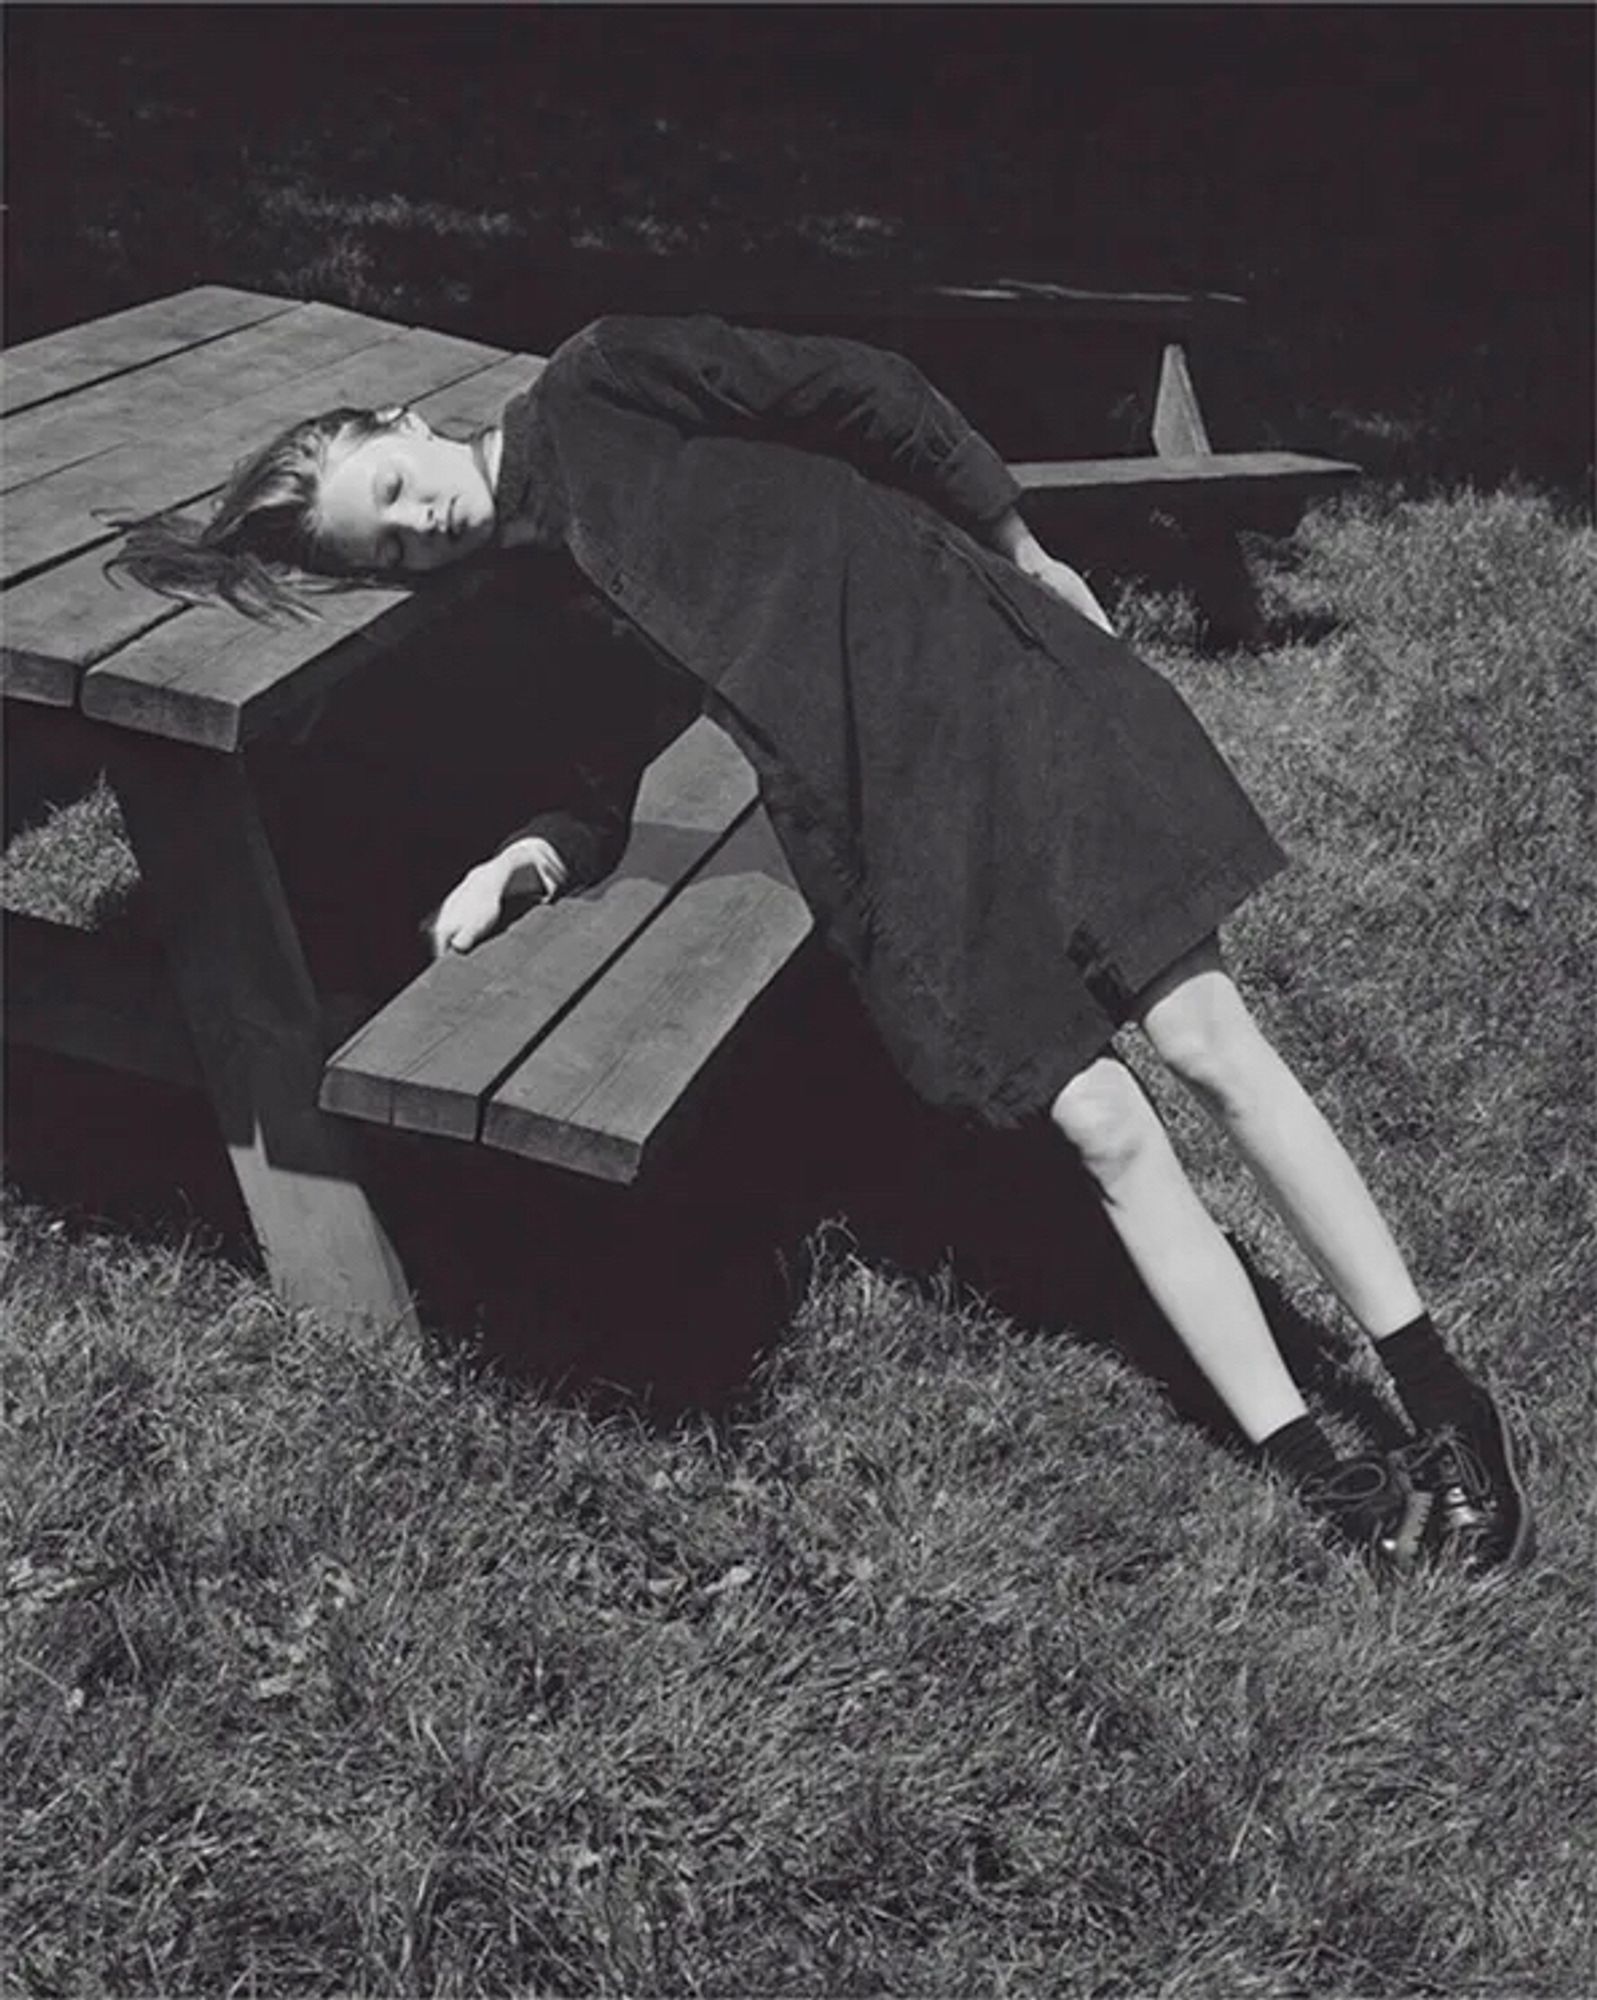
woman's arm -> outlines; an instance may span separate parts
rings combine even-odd
[[[684,430],[771,435],[849,460],[876,479],[918,495],[989,544],[1104,630],[1113,630],[1101,606],[1079,574],[1044,551],[1018,512],[1019,487],[995,449],[906,357],[858,341],[739,328],[711,315],[674,318],[614,315],[595,322],[572,342],[573,358],[623,403],[666,418]]]
[[[595,322],[568,344],[590,388],[671,422],[682,430],[769,436],[848,460],[879,481],[917,494],[984,539],[998,520],[1014,509],[1020,490],[996,451],[907,358],[855,340],[739,328],[710,315],[676,318],[614,315]]]
[[[639,789],[647,766],[698,710],[698,689],[668,674],[629,637],[618,633],[603,606],[587,591],[567,603],[549,627],[550,641],[588,713],[558,718],[557,738],[570,746],[557,782],[545,791],[543,807],[506,834],[494,852],[470,869],[423,926],[435,953],[469,950],[525,902],[544,903],[594,887],[616,869],[628,842]]]
[[[495,852],[469,870],[423,925],[434,955],[468,950],[494,931],[517,904],[541,904],[595,885],[614,870],[626,846],[634,803],[644,767],[640,760],[632,770],[607,773],[602,779],[579,769],[575,780],[588,791],[588,800],[537,813],[507,838]]]

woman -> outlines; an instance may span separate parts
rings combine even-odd
[[[994,451],[907,361],[854,342],[738,330],[715,319],[611,317],[568,339],[494,427],[465,442],[438,437],[413,412],[336,412],[284,434],[242,468],[198,536],[143,523],[117,560],[155,588],[266,614],[291,602],[300,579],[411,575],[514,548],[562,552],[632,646],[686,676],[749,757],[792,871],[902,1074],[930,1102],[993,1125],[1046,1116],[1083,1162],[1138,1273],[1249,1441],[1346,1538],[1392,1569],[1437,1553],[1477,1574],[1522,1562],[1533,1538],[1513,1440],[1492,1398],[1446,1351],[1358,1170],[1248,1012],[1219,955],[1217,927],[1284,859],[1221,759],[1172,689],[1121,645],[1085,581],[1039,546],[1017,511],[1018,488]],[[1131,1020],[1224,1131],[1313,1262],[1374,1344],[1419,1434],[1401,1453],[1339,1460],[1290,1378],[1241,1263],[1187,1180],[1155,1110],[1108,1043]],[[435,951],[467,951],[499,923],[508,896],[568,894],[613,867],[625,814],[544,815],[465,875],[431,919]]]

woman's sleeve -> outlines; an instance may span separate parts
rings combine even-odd
[[[850,339],[743,329],[708,314],[677,318],[616,315],[596,321],[576,339],[586,350],[591,385],[599,392],[691,431],[768,436],[848,460],[871,477],[914,493],[973,531],[984,530],[1015,505],[1021,491],[997,452],[911,362],[896,354]]]
[[[545,839],[563,862],[567,876],[560,893],[565,897],[592,887],[614,871],[626,847],[641,779],[650,762],[693,716],[698,697],[630,641],[613,635],[605,608],[589,596],[567,610],[554,629],[566,676],[582,697],[562,720],[559,734],[571,744],[561,762],[559,781],[545,788],[536,812],[499,842],[498,852],[529,836]]]
[[[574,765],[558,802],[551,801],[501,841],[499,852],[524,839],[535,837],[548,841],[567,871],[560,893],[568,896],[594,886],[615,870],[626,847],[637,793],[647,759],[640,759],[631,766],[597,770],[586,764]]]

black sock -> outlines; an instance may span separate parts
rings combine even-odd
[[[1477,1385],[1445,1347],[1428,1313],[1423,1313],[1413,1322],[1374,1342],[1375,1351],[1390,1374],[1402,1404],[1417,1427],[1423,1431],[1466,1417],[1479,1393]]]
[[[1310,1481],[1334,1473],[1339,1462],[1333,1448],[1312,1415],[1306,1414],[1281,1427],[1262,1440],[1257,1448],[1260,1455],[1283,1472],[1295,1488],[1300,1488]]]

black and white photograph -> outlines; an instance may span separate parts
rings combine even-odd
[[[1597,1986],[1594,1739],[1597,536],[1594,497],[1597,7],[1387,4],[80,4],[5,7],[0,492],[5,780],[0,1452],[0,1992],[46,2000],[895,1996],[895,2000],[1585,2000]]]

